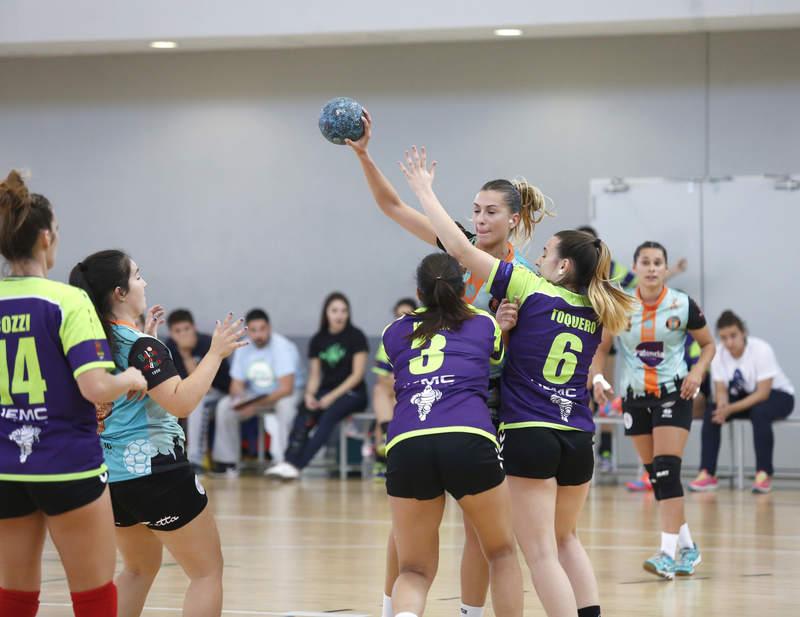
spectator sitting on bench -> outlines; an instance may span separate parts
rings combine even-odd
[[[264,310],[257,308],[247,313],[245,319],[251,344],[235,351],[232,359],[230,373],[231,378],[230,395],[221,399],[217,406],[215,418],[216,423],[213,449],[214,471],[235,477],[238,473],[241,451],[240,423],[264,410],[274,410],[267,417],[271,440],[270,450],[273,460],[282,461],[290,430],[296,413],[299,395],[304,384],[303,373],[297,348],[288,338],[272,331],[268,315]]]
[[[267,471],[267,475],[286,480],[296,479],[328,439],[336,425],[347,416],[365,409],[367,405],[367,394],[364,379],[368,357],[368,346],[366,338],[362,331],[351,324],[349,300],[342,293],[334,292],[329,295],[324,302],[319,330],[311,339],[309,347],[309,374],[303,402],[298,409],[284,463],[273,467]]]
[[[197,331],[192,314],[188,309],[177,309],[168,314],[167,321],[169,336],[165,343],[171,354],[176,370],[182,379],[187,379],[194,371],[200,361],[210,350],[211,336]],[[186,429],[188,458],[196,473],[205,472],[204,463],[208,445],[207,441],[211,407],[229,391],[230,385],[229,367],[228,360],[224,358],[212,383],[212,388],[186,420]]]
[[[716,407],[708,406],[705,413],[702,432],[701,467],[699,475],[688,487],[693,491],[711,491],[717,488],[716,470],[720,441],[721,425],[730,419],[749,418],[753,428],[757,472],[752,489],[754,493],[768,493],[771,489],[771,483],[774,441],[772,422],[789,417],[794,407],[794,388],[780,367],[771,346],[763,340],[749,335],[742,320],[730,310],[725,310],[717,321],[717,330],[721,342],[717,345],[717,354],[711,364],[711,374],[714,386]]]

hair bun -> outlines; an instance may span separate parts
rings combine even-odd
[[[21,174],[16,170],[12,170],[0,185],[0,207],[11,208],[24,208],[30,204],[30,194]]]

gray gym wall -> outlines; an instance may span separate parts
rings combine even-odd
[[[369,334],[378,334],[389,318],[389,307],[398,296],[413,293],[413,268],[429,249],[384,218],[372,201],[353,153],[323,141],[315,125],[320,105],[334,95],[352,95],[368,106],[375,118],[372,153],[409,204],[415,202],[395,164],[408,145],[426,143],[440,164],[436,186],[449,211],[466,223],[475,190],[489,178],[524,175],[554,199],[559,215],[541,226],[530,248],[531,258],[552,231],[586,222],[589,178],[607,176],[686,176],[792,170],[800,159],[800,124],[796,119],[800,93],[800,31],[699,34],[299,50],[157,54],[0,60],[0,171],[17,165],[33,170],[32,187],[53,199],[63,232],[55,278],[64,280],[71,265],[90,252],[107,246],[127,249],[144,269],[150,302],[191,307],[204,327],[230,309],[240,313],[257,304],[270,310],[278,330],[293,335],[310,334],[316,326],[321,300],[328,291],[340,288],[352,297],[356,322]]]

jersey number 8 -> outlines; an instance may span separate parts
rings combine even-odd
[[[443,351],[446,345],[446,339],[444,335],[436,334],[431,338],[429,346],[421,351],[420,354],[412,358],[409,363],[409,369],[412,374],[417,375],[421,375],[431,373],[440,369],[444,362],[444,355]],[[412,349],[418,349],[422,344],[422,339],[414,339],[412,345]]]
[[[15,404],[10,394],[28,394],[28,405],[39,405],[45,402],[44,394],[47,389],[46,383],[42,376],[34,337],[21,337],[18,342],[18,347],[14,365],[14,370],[9,390],[9,369],[6,340],[0,340],[0,404],[7,405]]]

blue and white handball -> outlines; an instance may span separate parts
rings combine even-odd
[[[319,119],[319,128],[323,136],[329,141],[337,145],[344,145],[347,138],[356,141],[364,135],[364,128],[362,120],[363,106],[353,99],[346,97],[337,97],[327,102],[321,111]]]

